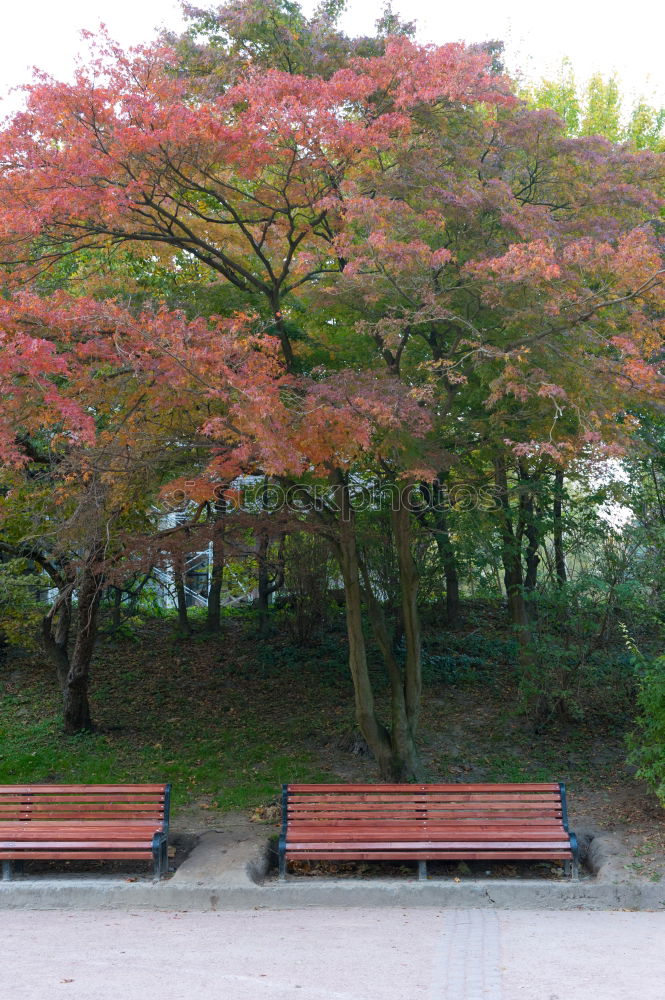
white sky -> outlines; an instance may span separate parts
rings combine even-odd
[[[452,3],[439,0],[395,0],[394,9],[420,25],[420,40],[441,42],[455,40],[477,41],[499,37],[506,42],[510,68],[534,80],[554,69],[565,55],[569,56],[581,81],[598,69],[606,74],[617,70],[627,94],[642,95],[655,105],[665,105],[665,6],[661,0],[633,0],[629,4],[608,0],[558,0],[537,4],[530,0],[485,0]],[[76,52],[83,46],[77,32],[82,28],[95,29],[102,20],[116,39],[126,45],[149,40],[158,24],[177,27],[181,24],[178,0],[26,0],[25,4],[4,2],[0,38],[0,95],[29,78],[31,66],[37,66],[59,78],[68,78]],[[351,32],[370,31],[382,5],[380,0],[350,0],[344,26]],[[304,0],[303,7],[309,13],[318,0]],[[7,111],[16,106],[16,95],[3,104]],[[198,0],[199,6],[207,6],[206,0]]]

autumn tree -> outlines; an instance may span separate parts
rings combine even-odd
[[[404,38],[386,41],[381,55],[356,58],[326,79],[271,69],[251,71],[210,96],[197,77],[193,101],[189,79],[171,71],[176,53],[163,47],[145,48],[128,57],[106,41],[96,58],[67,89],[43,78],[29,88],[27,107],[2,134],[4,192],[23,208],[8,214],[0,225],[10,281],[35,279],[41,270],[70,255],[81,256],[114,247],[147,245],[159,254],[185,252],[253,300],[266,302],[287,375],[298,376],[307,360],[297,355],[284,304],[303,287],[344,269],[344,238],[340,234],[340,209],[348,193],[378,179],[393,146],[409,140],[414,112],[426,102],[507,101],[504,81],[486,71],[487,57],[458,45],[423,50]],[[360,724],[385,773],[408,777],[416,771],[415,734],[420,694],[419,630],[415,608],[416,579],[409,554],[407,509],[395,511],[394,524],[405,583],[405,619],[408,623],[406,677],[398,680],[392,656],[388,660],[394,698],[401,714],[393,729],[399,748],[376,718],[370,691],[360,612],[361,587],[348,479],[350,457],[374,445],[384,423],[394,423],[398,411],[384,405],[403,389],[385,390],[373,378],[355,385],[352,371],[339,383],[322,380],[319,401],[304,421],[298,406],[284,407],[278,379],[271,397],[262,400],[280,434],[270,434],[248,405],[242,431],[255,449],[254,467],[273,474],[301,475],[306,467],[327,471],[340,520],[336,543],[347,588],[351,658]],[[397,482],[406,471],[396,451],[387,467]],[[360,406],[361,429],[341,404]],[[310,387],[294,388],[295,400],[316,390],[318,375]],[[355,431],[352,449],[345,430],[339,443],[334,433],[343,426]],[[294,451],[293,426],[297,427],[300,447]],[[54,197],[53,185],[61,186],[62,197]]]
[[[585,450],[598,455],[629,430],[630,421],[616,419],[633,400],[658,402],[662,394],[659,353],[663,299],[663,263],[660,233],[650,220],[661,208],[663,158],[648,152],[636,153],[596,136],[570,141],[558,116],[517,106],[489,119],[482,108],[454,111],[420,125],[420,146],[397,151],[394,171],[387,172],[380,192],[346,201],[346,268],[330,292],[330,301],[349,309],[362,302],[358,328],[370,336],[391,372],[412,383],[428,382],[436,407],[447,467],[465,467],[473,477],[471,458],[493,469],[507,593],[513,619],[526,642],[527,618],[523,588],[533,589],[535,549],[532,493],[544,471],[557,482],[557,471]],[[522,567],[522,541],[527,541],[527,582]],[[518,510],[510,497],[519,496]]]
[[[205,377],[196,358],[210,356],[211,339],[223,352],[234,380],[260,379],[259,368],[272,380],[274,364],[268,352],[260,353],[236,336],[237,323],[229,329],[206,321],[189,322],[179,313],[144,311],[136,314],[116,304],[57,292],[47,297],[21,291],[2,304],[3,365],[0,382],[4,403],[2,429],[3,453],[0,552],[14,559],[30,560],[48,578],[54,597],[42,623],[43,639],[62,691],[65,729],[70,732],[91,728],[93,722],[88,697],[89,672],[97,633],[97,615],[103,589],[169,560],[187,541],[173,538],[186,529],[165,530],[152,509],[164,485],[185,468],[190,475],[208,465],[211,444],[199,430],[203,412],[211,415],[222,408],[212,398],[202,411],[197,380]],[[219,392],[228,387],[218,358],[214,368]]]

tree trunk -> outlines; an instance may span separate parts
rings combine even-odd
[[[285,572],[285,550],[286,532],[280,535],[276,558],[275,571],[271,574],[270,557],[270,535],[266,532],[260,532],[257,557],[258,565],[258,595],[257,606],[259,614],[259,634],[264,635],[268,632],[270,596],[284,586]]]
[[[64,696],[70,666],[68,650],[68,646],[71,623],[72,587],[71,584],[60,590],[49,613],[42,621],[42,632],[45,648],[55,667],[59,687]]]
[[[510,506],[505,458],[501,455],[495,459],[495,479],[500,503],[499,518],[502,543],[502,559],[504,571],[504,579],[510,619],[517,630],[518,640],[523,647],[528,644],[528,618],[524,599],[521,554],[521,545],[513,529],[512,512]]]
[[[115,629],[119,628],[121,621],[121,608],[123,591],[118,587],[113,587],[114,595],[114,599],[112,609],[112,628]]]
[[[460,611],[459,577],[455,553],[450,536],[446,514],[443,510],[438,513],[438,522],[436,540],[438,550],[443,566],[446,584],[446,608],[447,622],[453,628],[459,623]]]
[[[265,635],[268,629],[270,585],[268,559],[269,537],[266,532],[260,532],[258,540],[257,560],[258,564],[258,598],[257,602],[258,616],[258,629],[260,635]]]
[[[75,642],[69,665],[63,696],[63,712],[65,732],[70,733],[89,731],[93,728],[88,696],[89,671],[97,634],[97,615],[102,589],[102,579],[96,567],[104,551],[101,544],[94,547],[90,553],[83,568],[78,593],[77,625]]]
[[[526,530],[527,545],[526,554],[526,571],[524,581],[525,590],[529,601],[534,601],[538,578],[538,567],[540,563],[538,552],[540,541],[537,529],[534,525],[527,525]]]
[[[564,480],[564,470],[558,468],[555,472],[555,483],[553,507],[553,526],[555,569],[557,585],[560,589],[565,585],[567,578],[563,540],[563,531],[562,508]]]
[[[538,552],[541,540],[537,515],[537,509],[534,497],[534,483],[538,482],[537,475],[530,476],[524,462],[520,462],[518,466],[520,481],[520,525],[518,530],[519,548],[523,534],[526,538],[526,547],[525,556],[526,570],[524,578],[524,595],[526,607],[531,618],[535,619],[537,614],[536,599],[536,592],[540,559]]]
[[[382,606],[374,594],[368,570],[363,561],[359,559],[359,566],[363,581],[363,593],[373,633],[383,657],[389,676],[391,699],[391,731],[386,733],[391,747],[389,767],[381,776],[388,781],[408,781],[417,776],[420,770],[415,744],[415,734],[410,727],[405,694],[405,679],[404,672],[397,658],[394,646],[391,642]]]
[[[259,634],[264,635],[268,632],[269,597],[284,585],[285,573],[285,547],[286,533],[281,533],[277,558],[277,565],[275,574],[271,577],[269,564],[270,536],[269,531],[265,530],[259,533],[257,558],[258,566],[258,598],[257,603],[259,623]],[[267,493],[269,482],[268,477],[264,477],[262,499],[262,508],[267,511]]]
[[[93,727],[88,696],[89,660],[82,659],[75,666],[73,661],[63,702],[63,709],[64,731],[69,734],[92,731]]]
[[[422,647],[420,622],[417,602],[419,582],[419,577],[411,549],[411,512],[402,501],[399,491],[392,512],[392,524],[398,561],[406,653],[404,672],[404,696],[408,731],[403,753],[405,768],[409,775],[419,779],[422,775],[416,749],[416,735],[420,716],[422,693]]]
[[[429,502],[434,526],[434,536],[444,573],[446,585],[446,610],[447,622],[453,628],[459,623],[460,611],[459,576],[455,552],[450,535],[448,519],[445,508],[446,498],[439,479],[430,486],[429,482],[423,485],[422,493]]]
[[[407,665],[403,671],[395,655],[382,608],[373,591],[368,571],[359,557],[356,540],[355,514],[352,508],[347,485],[339,475],[335,482],[335,495],[340,516],[338,539],[335,546],[344,583],[350,671],[353,679],[357,723],[375,757],[382,780],[400,782],[418,779],[422,775],[414,743],[420,703],[420,661],[418,620],[414,613],[412,587],[416,579],[415,569],[403,595],[402,604],[407,645]],[[373,690],[368,668],[365,640],[362,623],[362,598],[361,575],[365,583],[364,591],[370,622],[388,671],[391,695],[391,732],[383,725],[376,714]],[[403,533],[403,517],[409,518],[407,509],[397,515]],[[400,558],[406,564],[411,555],[402,548]]]
[[[359,564],[355,532],[355,514],[351,506],[347,485],[340,475],[336,477],[335,496],[340,517],[339,524],[339,535],[335,546],[344,583],[347,631],[349,650],[349,665],[354,688],[355,706],[357,723],[377,762],[381,778],[387,781],[392,777],[392,752],[390,735],[376,715],[372,686],[368,669],[365,639],[362,624],[362,596]]]

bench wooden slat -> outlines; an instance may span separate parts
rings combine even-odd
[[[423,861],[436,860],[545,860],[571,860],[571,850],[519,852],[509,854],[505,851],[481,851],[465,850],[453,851],[437,849],[422,851],[400,851],[392,853],[381,851],[352,852],[330,851],[289,855],[289,860],[337,860],[341,861],[372,860],[398,861],[411,860]]]
[[[472,792],[481,791],[493,792],[498,791],[548,791],[556,793],[561,789],[558,783],[510,783],[468,784],[458,783],[436,784],[391,784],[387,783],[375,784],[296,784],[288,784],[289,792],[295,794],[302,792],[326,793],[333,792],[356,794],[363,792],[375,793],[394,792],[409,794],[414,794],[418,792],[460,791],[465,790]]]
[[[327,802],[323,801],[296,803],[290,804],[289,809],[292,813],[324,811],[360,812],[369,808],[394,812],[428,809],[430,805],[426,800],[416,802],[404,801],[391,802],[379,799],[374,802],[369,800],[354,802]],[[521,799],[509,800],[501,799],[489,802],[481,802],[454,800],[431,803],[431,809],[442,811],[452,811],[473,808],[491,810],[518,807],[526,811],[537,809],[560,810],[560,803],[556,801],[538,800],[529,801]]]
[[[98,813],[116,813],[122,816],[134,812],[142,812],[153,814],[163,812],[163,803],[144,803],[140,802],[132,803],[49,803],[43,802],[36,805],[29,803],[21,803],[6,811],[8,815],[24,814],[41,815],[51,813],[57,814],[68,813],[75,815],[79,813],[86,815]],[[0,810],[0,815],[4,814],[5,810]]]
[[[420,818],[412,820],[402,818],[384,818],[377,822],[372,822],[372,818],[348,820],[336,817],[314,820],[307,819],[289,820],[290,829],[317,829],[324,825],[331,828],[343,828],[361,829],[366,828],[388,830],[398,826],[411,828],[418,824],[427,824],[430,828],[455,829],[466,826],[499,827],[509,829],[510,827],[536,829],[551,827],[563,828],[562,820],[551,817],[517,818],[511,815],[504,818],[477,816],[457,817],[453,819],[432,819]]]
[[[14,788],[10,790],[0,790],[0,798],[19,798],[28,796],[32,799],[47,798],[71,798],[92,799],[101,797],[125,799],[138,798],[164,798],[164,787],[158,788],[147,787],[143,788],[138,787],[134,789],[121,787],[113,789],[103,786],[92,786],[88,788],[76,786],[61,786],[41,785],[31,787],[27,786]]]
[[[79,818],[83,819],[97,817],[101,819],[112,817],[120,819],[144,818],[148,820],[162,815],[162,809],[139,809],[135,808],[117,809],[101,809],[97,807],[87,809],[61,809],[57,810],[49,809],[23,810],[19,815],[29,818],[33,818],[37,821],[50,819],[57,820],[75,819]]]
[[[508,842],[504,840],[491,838],[472,838],[468,840],[458,840],[446,839],[445,845],[447,850],[481,849],[503,850],[507,849],[514,850],[536,849],[536,844],[527,838]],[[407,850],[423,850],[436,849],[441,846],[441,840],[415,839],[416,840],[378,841],[383,848],[396,851]],[[290,844],[290,851],[310,851],[336,849],[338,842],[315,841],[309,842],[296,842]],[[555,840],[545,840],[536,842],[538,847],[546,850],[564,850],[568,848],[568,839],[561,839]],[[369,851],[375,848],[377,841],[370,839],[353,842],[352,850],[365,850]]]
[[[390,802],[378,799],[374,803],[370,800],[354,802],[329,802],[321,801],[290,804],[289,811],[294,813],[305,812],[324,812],[339,811],[351,813],[364,811],[368,809],[392,812],[426,810],[451,811],[462,810],[471,808],[491,811],[498,809],[522,808],[525,812],[534,809],[543,809],[554,811],[562,809],[558,801],[535,800],[531,801],[518,799],[512,801],[503,799],[490,802],[481,802],[470,800],[463,801],[453,800],[429,803],[425,800],[415,802],[407,801]]]
[[[393,808],[380,802],[373,810],[369,804],[357,809],[340,808],[326,809],[318,807],[314,809],[289,809],[289,814],[293,819],[335,815],[352,819],[366,815],[379,816],[407,816],[417,817],[421,815],[462,816],[466,814],[484,814],[490,816],[494,815],[522,813],[526,816],[543,814],[541,815],[561,816],[561,809],[532,805],[526,806],[517,802],[514,806],[504,803],[493,807],[474,807],[472,803],[449,807],[428,809],[426,805],[409,808]]]
[[[8,804],[8,808],[16,809],[17,807],[37,812],[45,810],[75,810],[80,809],[84,811],[123,809],[159,809],[163,803],[162,799],[123,798],[122,800],[104,799],[99,798],[86,800],[80,799],[48,798],[44,797],[38,801],[31,800]]]
[[[486,796],[472,796],[465,794],[456,796],[439,796],[429,799],[425,796],[411,796],[395,797],[380,795],[373,798],[368,795],[356,798],[346,797],[309,797],[301,796],[290,800],[290,808],[362,808],[370,804],[389,805],[394,808],[405,808],[429,805],[442,807],[453,806],[457,804],[471,804],[488,807],[497,805],[521,803],[554,806],[561,803],[559,797],[548,794],[540,797],[534,794],[510,796],[506,794],[494,797]]]
[[[492,792],[480,789],[472,790],[467,787],[454,785],[444,789],[428,791],[409,784],[403,792],[394,792],[381,786],[375,786],[374,792],[362,791],[342,793],[334,790],[322,789],[317,792],[301,792],[293,791],[290,796],[292,801],[321,799],[330,800],[348,800],[353,799],[373,801],[383,799],[394,801],[405,799],[424,799],[429,800],[444,799],[449,797],[456,798],[487,799],[525,797],[543,797],[558,798],[557,789],[543,788],[523,788],[518,785],[511,789],[505,788]]]
[[[62,830],[58,828],[50,831],[38,831],[34,833],[30,830],[18,838],[15,834],[7,836],[4,832],[0,837],[0,844],[6,849],[25,843],[38,841],[43,844],[47,844],[57,840],[59,842],[71,842],[85,839],[89,844],[100,843],[110,840],[122,841],[131,840],[144,845],[152,843],[152,834],[137,835],[135,831],[121,830],[109,830],[90,832],[81,827],[77,830]]]
[[[473,797],[467,794],[455,796],[440,796],[429,799],[425,796],[406,796],[402,797],[378,796],[374,799],[367,795],[355,799],[350,797],[314,798],[299,797],[291,800],[290,805],[291,809],[304,808],[342,808],[346,809],[361,808],[375,802],[398,809],[425,806],[453,807],[458,804],[463,805],[472,804],[481,807],[501,807],[502,805],[523,803],[528,805],[535,804],[555,807],[561,800],[553,795],[538,796],[534,794],[510,796],[506,794],[494,797],[486,796]]]
[[[0,843],[0,850],[7,851],[14,849],[20,849],[24,851],[30,851],[34,849],[44,850],[49,849],[57,850],[96,849],[118,849],[122,848],[147,850],[152,845],[147,845],[145,840],[130,840],[124,836],[113,839],[96,840],[92,846],[89,839],[79,839],[57,838],[50,841],[46,840],[22,840],[14,842],[8,841]]]
[[[545,821],[552,818],[561,819],[562,813],[555,814],[545,811],[533,811],[525,812],[521,810],[508,811],[504,810],[483,814],[489,819],[500,821],[511,818],[520,819],[526,822],[537,821]],[[346,823],[360,822],[374,819],[378,822],[391,820],[397,814],[383,811],[376,814],[368,810],[358,814],[344,814],[334,813],[331,817]],[[460,812],[436,813],[436,818],[443,822],[447,820],[452,821],[477,818],[479,813],[470,809]],[[317,814],[308,814],[304,816],[296,816],[288,815],[290,820],[298,822],[316,821],[327,819],[329,814],[321,812]],[[414,822],[423,818],[422,814],[401,813],[402,819]]]
[[[553,839],[568,843],[568,839],[563,830],[549,831],[545,834],[532,834],[521,831],[517,837],[514,832],[503,836],[502,831],[472,831],[467,834],[463,831],[448,831],[442,835],[437,835],[437,831],[422,830],[423,835],[418,839],[423,843],[450,843],[453,839],[460,842],[469,842],[501,840],[502,843],[512,843],[521,842],[546,843]],[[294,831],[289,842],[289,849],[304,848],[307,843],[313,844],[325,842],[330,843],[377,843],[390,844],[415,839],[416,830],[398,832],[392,830],[389,835],[383,836],[369,833],[365,831],[361,833],[339,833],[335,836],[328,836],[329,831],[322,831],[318,837],[313,833],[307,835],[300,831]]]
[[[31,822],[11,824],[0,823],[0,837],[16,834],[17,839],[32,836],[53,835],[55,831],[72,832],[85,830],[89,836],[111,835],[117,832],[128,831],[134,836],[150,837],[161,828],[161,824],[137,822],[125,823],[108,822],[103,824],[67,821],[66,823],[54,822],[43,823]]]
[[[31,785],[0,785],[0,795],[6,792],[10,794],[29,793],[33,795],[59,793],[71,794],[81,792],[90,795],[97,792],[104,793],[137,792],[142,794],[155,793],[164,794],[166,785],[160,784],[95,784],[91,785],[79,784],[56,785],[52,784],[35,784]]]
[[[538,828],[550,826],[563,828],[564,824],[561,816],[526,817],[510,815],[502,816],[470,813],[462,816],[428,818],[426,814],[414,817],[402,815],[390,817],[382,816],[376,819],[369,814],[362,818],[341,818],[337,815],[301,818],[288,817],[290,829],[301,828],[317,829],[324,826],[353,829],[372,828],[380,831],[387,830],[399,825],[412,828],[422,825],[426,825],[442,829],[451,828],[467,825],[478,825],[507,827]]]
[[[118,827],[125,829],[129,828],[146,829],[155,829],[155,824],[152,819],[128,818],[123,820],[113,819],[94,819],[88,822],[83,819],[71,819],[64,821],[42,820],[21,820],[17,823],[0,820],[0,830],[10,830],[18,828],[51,830],[55,828],[78,828],[82,825],[91,830]]]
[[[76,812],[115,811],[119,812],[137,810],[149,811],[153,812],[161,809],[163,802],[159,801],[135,800],[109,801],[92,800],[87,802],[83,801],[42,800],[38,802],[26,802],[18,804],[23,811],[30,811],[36,813],[47,811],[59,812],[64,811]]]
[[[428,798],[436,798],[450,796],[463,796],[491,798],[498,797],[512,797],[517,795],[532,796],[557,796],[557,789],[548,787],[535,788],[517,784],[510,788],[506,787],[490,790],[479,788],[474,789],[463,785],[450,785],[429,791],[425,788],[413,785],[408,785],[400,791],[394,791],[388,786],[378,785],[374,787],[374,791],[360,790],[352,790],[345,792],[337,791],[334,786],[308,792],[292,790],[292,797],[335,798],[339,799],[350,798],[363,798],[372,800],[377,797],[387,797],[394,799],[419,797]]]
[[[133,850],[123,851],[92,850],[82,851],[33,851],[22,853],[18,851],[4,852],[0,849],[0,860],[17,861],[46,860],[153,860],[153,853],[149,850],[137,851]]]

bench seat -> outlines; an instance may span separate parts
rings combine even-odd
[[[155,877],[160,877],[168,865],[168,836],[170,785],[23,785],[19,786],[0,786],[0,860],[3,866],[3,878],[11,878],[12,862],[35,860],[153,860]]]
[[[430,860],[562,860],[574,871],[578,865],[576,837],[568,831],[565,785],[557,783],[532,784],[324,785],[284,785],[282,796],[283,818],[279,849],[280,875],[285,878],[288,861],[305,860],[353,861],[358,860],[418,861],[421,878],[426,872],[425,863]]]

